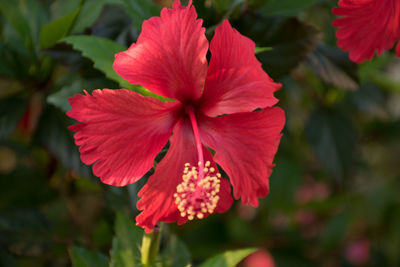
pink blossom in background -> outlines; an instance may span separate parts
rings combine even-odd
[[[142,211],[136,218],[137,224],[149,232],[161,221],[182,224],[195,218],[201,219],[215,212],[225,212],[232,204],[231,189],[228,181],[219,174],[217,164],[228,174],[234,190],[234,197],[246,204],[258,206],[258,198],[267,196],[269,189],[268,179],[272,171],[273,159],[279,144],[285,120],[284,113],[279,107],[271,107],[279,101],[272,94],[282,86],[274,82],[262,69],[254,54],[255,44],[231,27],[227,19],[217,28],[210,44],[211,60],[207,63],[206,54],[209,46],[201,20],[197,18],[196,10],[191,4],[184,6],[176,0],[172,9],[162,9],[160,17],[153,17],[144,22],[138,40],[126,51],[116,54],[113,67],[118,74],[132,84],[138,84],[159,95],[176,100],[171,102],[164,102],[123,89],[117,90],[95,90],[93,94],[77,95],[69,99],[72,109],[66,114],[80,123],[69,128],[77,132],[74,137],[84,163],[93,165],[93,173],[106,184],[122,186],[136,182],[153,167],[154,158],[170,139],[170,148],[138,195],[140,199],[136,207]],[[206,146],[217,152],[213,157]],[[251,112],[260,107],[261,111]]]
[[[378,56],[384,51],[392,48],[397,41],[395,52],[400,57],[400,25],[400,1],[396,0],[339,0],[339,7],[333,9],[333,13],[341,17],[333,21],[333,25],[338,28],[336,35],[338,39],[337,45],[345,51],[349,51],[350,59],[358,63],[361,63],[372,58],[376,52]]]
[[[298,204],[305,204],[312,201],[321,201],[325,199],[330,196],[331,193],[328,184],[324,182],[318,182],[314,180],[311,178],[307,177],[306,182],[299,187],[295,193],[294,198],[295,202]]]
[[[273,258],[269,252],[264,249],[260,249],[246,257],[243,263],[243,267],[275,267],[275,264]]]
[[[355,265],[360,266],[364,265],[368,263],[370,258],[370,242],[366,239],[360,239],[362,240],[353,241],[348,244],[347,243],[345,254],[347,259],[351,264]]]

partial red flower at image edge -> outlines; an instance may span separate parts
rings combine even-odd
[[[396,0],[339,0],[339,7],[333,9],[332,12],[341,17],[333,21],[333,26],[337,27],[336,35],[338,40],[337,45],[345,51],[349,51],[350,60],[359,63],[372,59],[375,53],[379,56],[383,51],[392,49],[397,41],[395,51],[396,55],[400,58],[400,1]]]
[[[241,199],[244,204],[258,206],[258,199],[266,196],[269,191],[269,177],[272,171],[274,156],[278,148],[285,119],[283,110],[274,106],[278,101],[272,94],[282,86],[274,82],[264,71],[254,54],[255,46],[254,42],[233,29],[227,20],[217,27],[211,43],[205,38],[205,30],[191,2],[186,7],[176,0],[172,9],[163,8],[160,17],[153,17],[144,21],[139,39],[125,51],[115,55],[114,70],[129,83],[141,85],[153,93],[176,100],[165,102],[124,89],[119,90],[97,89],[91,94],[78,94],[69,99],[72,109],[66,114],[80,123],[69,127],[75,132],[74,137],[84,163],[93,166],[93,173],[105,183],[116,186],[122,186],[136,182],[153,167],[153,161],[162,148],[170,141],[170,147],[166,155],[157,165],[154,173],[138,194],[140,198],[136,207],[142,211],[136,218],[137,224],[149,232],[161,221],[182,224],[190,220],[204,218],[216,212],[221,213],[226,212],[232,204],[231,183],[234,199]],[[229,180],[218,172],[217,164],[226,172]],[[206,56],[209,47],[212,56],[208,64]],[[209,148],[215,151],[215,155],[210,154]]]

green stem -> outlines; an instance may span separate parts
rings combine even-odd
[[[156,227],[152,232],[148,234],[144,233],[142,241],[141,252],[141,261],[144,267],[154,267],[159,250],[161,238],[162,234],[161,235],[162,229],[162,225],[161,223],[160,227]]]

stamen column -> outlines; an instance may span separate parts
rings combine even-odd
[[[211,166],[211,161],[204,161],[203,147],[200,138],[199,130],[193,107],[187,107],[185,110],[190,119],[193,131],[198,157],[198,165],[192,167],[190,163],[186,163],[183,167],[183,171],[182,182],[177,187],[174,196],[177,207],[182,217],[187,217],[190,221],[195,218],[202,219],[205,215],[213,213],[217,206],[219,200],[220,182],[221,174],[217,172],[215,168]]]

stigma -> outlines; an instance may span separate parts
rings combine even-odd
[[[188,163],[185,164],[182,178],[183,180],[177,187],[174,196],[177,207],[182,217],[186,217],[190,220],[196,218],[201,219],[205,217],[205,215],[213,213],[219,200],[220,182],[221,174],[217,172],[214,167],[210,167],[210,161],[207,161],[204,165],[200,162],[198,162],[198,166],[192,166]]]

